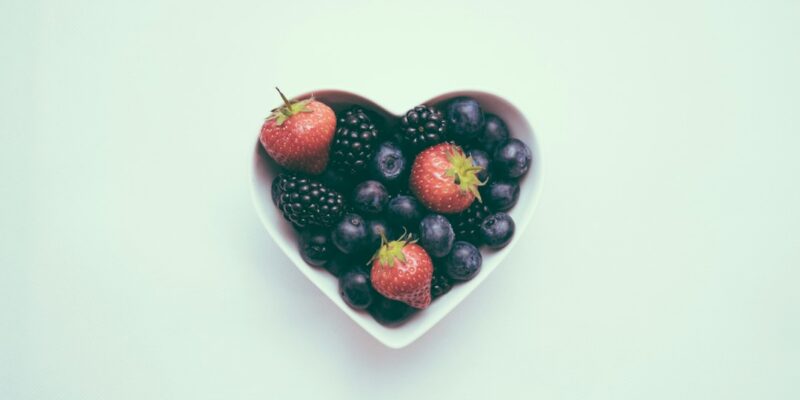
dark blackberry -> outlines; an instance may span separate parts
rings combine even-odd
[[[438,273],[434,273],[431,283],[431,295],[433,299],[435,299],[449,292],[452,287],[452,282],[446,275]]]
[[[298,228],[313,226],[330,227],[340,220],[345,210],[345,203],[342,195],[319,182],[305,176],[288,173],[282,173],[275,178],[272,185],[272,195],[276,205],[286,219]]]
[[[489,207],[476,199],[467,209],[452,217],[453,228],[457,239],[470,242],[474,244],[478,245],[480,241],[480,226],[484,219],[491,214]]]
[[[446,140],[446,122],[442,113],[434,108],[423,105],[420,105],[408,111],[401,119],[401,131],[399,136],[405,147],[417,152],[423,149],[442,142]]]
[[[359,175],[365,170],[377,144],[379,135],[378,131],[363,109],[353,108],[339,117],[337,127],[331,147],[331,167],[336,170],[348,176]]]

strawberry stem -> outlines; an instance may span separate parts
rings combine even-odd
[[[296,114],[305,112],[309,113],[314,112],[307,107],[313,98],[292,102],[284,95],[278,87],[275,87],[285,104],[271,111],[273,112],[266,120],[275,120],[278,126],[282,125],[286,120]]]
[[[291,108],[291,104],[290,102],[277,86],[275,88],[278,92],[280,96],[284,102],[285,106],[290,109]]]

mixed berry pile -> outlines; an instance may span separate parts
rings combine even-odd
[[[520,190],[518,180],[527,172],[531,162],[531,151],[523,142],[512,137],[505,123],[495,115],[485,113],[477,100],[467,97],[457,97],[438,104],[416,106],[392,124],[380,121],[371,110],[356,106],[337,114],[329,106],[312,98],[291,102],[281,94],[284,104],[273,111],[262,127],[260,140],[267,153],[282,169],[272,183],[272,201],[299,233],[299,252],[308,265],[325,269],[338,278],[341,296],[350,307],[367,312],[383,325],[397,325],[448,292],[454,284],[471,280],[480,272],[482,262],[481,247],[500,249],[511,241],[515,228],[515,222],[506,212],[516,205]]]

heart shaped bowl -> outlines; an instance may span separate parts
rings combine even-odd
[[[485,112],[492,113],[504,120],[512,136],[525,142],[531,148],[532,160],[528,173],[520,179],[520,196],[517,205],[509,212],[516,224],[515,234],[511,242],[503,249],[496,251],[482,248],[483,262],[481,272],[470,281],[454,285],[451,291],[437,299],[426,309],[416,313],[408,320],[399,326],[387,327],[378,323],[367,312],[355,310],[346,305],[339,293],[338,280],[324,269],[311,267],[302,260],[299,252],[298,235],[273,204],[271,198],[271,184],[279,168],[267,155],[257,139],[255,145],[252,167],[252,199],[259,218],[272,238],[294,265],[351,319],[379,341],[390,348],[401,348],[415,341],[441,320],[485,280],[502,262],[509,253],[515,248],[532,217],[540,195],[542,186],[542,161],[540,148],[533,131],[525,116],[512,104],[499,96],[479,91],[454,91],[420,103],[435,106],[459,96],[469,96],[478,100]],[[390,112],[374,102],[360,95],[340,90],[320,90],[296,96],[303,99],[312,96],[331,107],[337,113],[356,105],[372,110],[382,121],[373,121],[390,129],[396,127],[399,115]]]

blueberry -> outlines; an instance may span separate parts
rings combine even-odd
[[[480,251],[471,243],[463,241],[458,241],[453,244],[452,251],[447,256],[444,261],[444,267],[446,275],[455,281],[466,281],[472,279],[480,270],[482,262],[482,257]]]
[[[352,308],[362,310],[368,308],[372,303],[377,295],[371,285],[369,274],[364,270],[360,268],[356,268],[342,275],[339,280],[339,287],[340,293],[344,301]]]
[[[410,230],[416,230],[424,211],[422,206],[415,197],[407,195],[398,195],[389,200],[387,211],[387,216],[390,222],[398,226],[405,227]]]
[[[336,251],[331,241],[327,231],[322,229],[311,229],[301,233],[300,238],[300,254],[304,261],[310,265],[318,267],[323,265],[335,255]]]
[[[393,240],[395,237],[394,229],[384,220],[380,219],[374,219],[367,222],[367,230],[368,236],[367,240],[368,244],[367,252],[373,253],[378,250],[381,243],[381,233],[389,240]]]
[[[400,147],[396,144],[392,142],[385,142],[380,144],[369,164],[369,171],[372,177],[391,187],[397,187],[406,181],[408,172],[410,167]]]
[[[383,325],[390,326],[395,326],[400,324],[409,318],[414,313],[415,309],[405,303],[389,299],[379,295],[377,295],[372,304],[368,310],[375,320]]]
[[[482,198],[492,210],[499,211],[506,211],[512,208],[518,201],[520,190],[519,184],[515,181],[512,180],[490,181],[486,186],[482,187]]]
[[[345,215],[343,219],[334,227],[332,234],[332,240],[335,246],[344,254],[353,254],[363,250],[368,238],[367,225],[364,219],[360,215],[350,213]]]
[[[477,100],[466,97],[460,97],[452,100],[447,104],[446,111],[446,117],[451,138],[460,143],[465,143],[472,139],[484,129],[485,121],[483,112]]]
[[[340,253],[324,264],[324,268],[333,275],[337,277],[341,277],[345,273],[350,270],[356,267],[357,265],[351,258]]]
[[[487,153],[491,154],[495,151],[497,147],[504,145],[509,139],[509,132],[504,122],[498,116],[491,114],[486,114],[486,121],[484,130],[474,139]]]
[[[328,168],[321,174],[319,180],[324,184],[340,192],[344,191],[345,192],[349,191],[352,187],[352,180],[340,172],[330,168]]]
[[[492,162],[493,167],[501,176],[505,176],[515,178],[522,176],[527,172],[531,161],[531,152],[527,145],[517,139],[510,139],[506,144],[499,147],[495,150]]]
[[[367,214],[380,214],[384,210],[389,199],[388,191],[384,185],[377,181],[371,180],[366,180],[355,187],[353,197],[353,205],[357,211]]]
[[[489,155],[484,151],[477,149],[472,149],[467,151],[467,155],[471,157],[473,161],[473,165],[482,167],[483,169],[477,175],[478,179],[479,179],[485,183],[489,176],[489,172],[490,164]]]
[[[420,244],[428,253],[431,257],[443,257],[449,253],[453,245],[455,234],[451,224],[448,219],[441,215],[437,214],[430,214],[421,220],[419,225],[420,237]]]
[[[513,236],[515,229],[515,224],[512,218],[507,214],[503,212],[499,212],[489,216],[481,223],[480,230],[480,234],[483,242],[490,248],[497,249],[504,247],[509,243]]]

